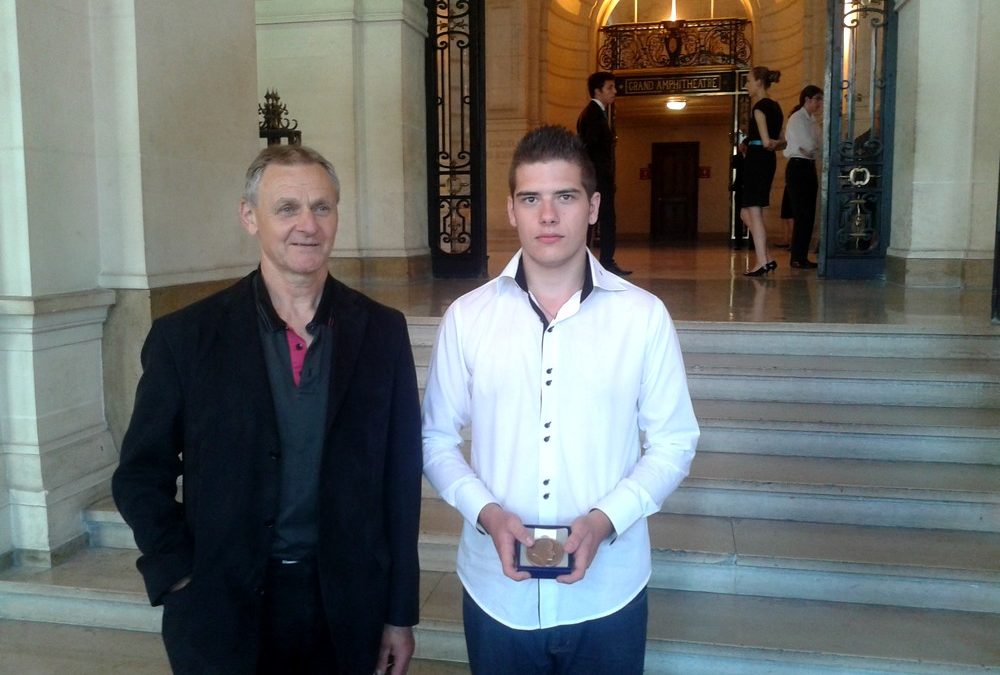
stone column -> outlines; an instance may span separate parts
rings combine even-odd
[[[114,297],[113,291],[92,291],[35,297],[4,297],[0,299],[0,445],[3,458],[0,480],[7,503],[0,502],[0,513],[12,526],[0,528],[0,545],[6,553],[3,563],[50,565],[85,543],[81,511],[108,493],[108,480],[119,458],[105,420],[101,370],[102,365],[101,328]]]
[[[898,43],[892,198],[892,234],[887,256],[887,278],[908,285],[961,286],[989,287],[992,267],[1000,128],[995,111],[1000,99],[992,74],[1000,52],[994,36],[1000,25],[1000,4],[987,0],[898,0]]]
[[[507,262],[509,252],[519,247],[516,231],[510,226],[506,211],[506,203],[509,193],[508,172],[514,149],[521,138],[529,129],[541,123],[546,80],[543,76],[541,56],[548,37],[542,26],[548,3],[527,3],[510,0],[486,0],[486,131],[487,249],[491,253],[490,274],[497,274]],[[581,95],[579,99],[581,109],[586,99]],[[502,255],[493,255],[493,251],[502,251]]]
[[[428,274],[424,44],[427,33],[427,10],[420,0],[274,0],[258,4],[259,93],[276,88],[303,132],[303,143],[319,150],[333,162],[341,180],[340,224],[332,262],[335,273],[404,279]]]
[[[78,29],[89,22],[89,7],[71,0],[37,3],[20,0],[0,3],[0,161],[0,458],[0,563],[49,564],[54,556],[84,542],[81,508],[103,493],[117,457],[105,420],[101,370],[101,327],[114,293],[96,288],[99,261],[92,91],[88,31]]]
[[[87,540],[81,510],[109,493],[109,479],[117,460],[116,440],[128,415],[137,374],[137,353],[156,309],[154,299],[184,285],[210,283],[248,271],[256,258],[253,243],[238,230],[236,211],[243,171],[257,149],[255,44],[253,8],[238,0],[160,2],[155,0],[1,0],[0,9],[0,303],[0,524],[0,563],[50,564]],[[111,395],[106,396],[105,381],[112,382]]]
[[[96,177],[101,196],[97,213],[101,252],[99,284],[116,290],[116,304],[111,310],[104,337],[107,416],[115,442],[119,444],[131,414],[135,387],[140,373],[139,351],[153,319],[220,288],[253,269],[258,259],[257,244],[239,226],[238,209],[245,169],[265,142],[259,138],[256,87],[256,44],[254,8],[241,0],[171,0],[91,0]]]

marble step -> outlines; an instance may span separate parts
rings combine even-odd
[[[170,675],[171,671],[161,638],[157,633],[85,626],[11,620],[0,620],[0,673],[24,675],[53,675],[70,673],[74,675],[106,675],[113,673],[132,675]]]
[[[161,638],[157,633],[37,622],[0,620],[0,673],[24,675],[107,675],[114,672],[123,675],[170,675],[171,671]],[[410,662],[409,675],[467,675],[470,671],[466,664],[416,659]]]
[[[699,451],[695,457],[690,474],[663,506],[664,513],[852,525],[991,532],[1000,532],[1000,465],[983,465],[841,459]],[[104,546],[132,546],[131,534],[116,512],[99,509],[90,509],[85,515],[93,543]],[[436,491],[424,477],[422,490],[425,497],[436,497]]]
[[[655,674],[715,675],[722,673],[805,675],[817,674],[922,673],[944,674],[1000,672],[1000,655],[996,648],[996,635],[1000,634],[1000,615],[921,609],[651,589],[645,672]],[[424,573],[428,596],[422,608],[418,655],[452,661],[465,658],[460,616],[461,587],[456,575],[447,573]]]
[[[664,505],[664,512],[676,513],[878,526],[1000,532],[1000,465],[930,464],[922,462],[901,462],[704,452],[697,453],[688,477]]]
[[[1000,465],[1000,425],[997,410],[932,408],[897,406],[830,405],[829,404],[696,400],[692,402],[702,432],[698,446],[698,452],[793,456],[817,458],[923,462],[928,463],[928,470],[939,464],[965,464]],[[468,429],[462,429],[462,437],[468,443],[470,436]]]
[[[1000,416],[1000,361],[880,358],[867,358],[828,356],[788,356],[685,353],[685,362],[691,396],[698,400],[759,401],[886,406],[910,406],[987,409]],[[418,385],[421,391],[425,388],[432,346],[413,346]]]
[[[698,451],[736,453],[943,463],[1000,464],[1000,411],[989,409],[926,408],[901,406],[817,405],[808,403],[738,402],[715,400],[694,400],[694,408],[702,430]]]
[[[942,673],[1000,672],[1000,655],[996,648],[996,635],[1000,634],[1000,614],[894,607],[656,589],[651,589],[646,665],[647,673],[873,673],[877,672]],[[26,621],[130,631],[157,632],[160,612],[146,605],[138,575],[132,567],[137,553],[129,550],[85,549],[58,567],[48,570],[15,569],[0,576],[0,634],[6,635]],[[459,665],[466,660],[460,615],[461,587],[454,573],[423,572],[421,576],[421,622],[417,629],[417,657],[425,661]],[[92,611],[104,595],[105,610]],[[131,609],[141,608],[142,617]],[[116,605],[123,611],[115,616]]]
[[[695,516],[660,513],[650,518],[653,569],[650,587],[678,590],[984,612],[1000,612],[1000,535],[989,533],[849,526],[751,519]],[[461,520],[457,512],[439,499],[425,498],[422,508],[420,549],[422,570],[453,572]]]
[[[866,324],[784,324],[686,321],[675,324],[684,354],[707,353],[727,353],[773,355],[811,355],[929,359],[939,360],[962,359],[1000,360],[1000,343],[995,332],[988,329],[977,330],[957,325],[953,331],[921,326]]]
[[[0,619],[63,624],[156,633],[160,630],[162,611],[149,605],[140,576],[135,566],[138,550],[102,548],[85,548],[72,555],[64,562],[51,568],[21,567],[10,568],[0,573]]]
[[[652,587],[682,590],[989,612],[1000,612],[1000,535],[990,533],[851,526],[739,518],[713,517],[660,513],[650,519],[653,560]],[[435,496],[423,499],[420,542],[421,568],[428,571],[453,572],[461,520],[457,512]],[[92,545],[135,549],[134,538],[109,499],[103,501],[86,512]]]
[[[750,518],[870,526],[1000,532],[1000,465],[982,465],[843,459],[698,451],[689,475],[663,506],[663,513]],[[424,497],[435,497],[437,492],[424,477],[423,491]]]
[[[692,353],[684,355],[691,398],[737,401],[775,401],[795,403],[839,404],[991,409],[999,415],[1000,401],[1000,363],[980,360],[958,360],[842,357],[838,356],[788,356]]]
[[[675,324],[684,354],[708,353],[713,354],[810,355],[934,359],[971,359],[1000,360],[1000,342],[995,333],[985,330],[978,332],[961,325],[953,331],[907,325],[823,324],[780,324],[682,321]],[[440,319],[436,317],[412,317],[407,317],[411,343],[415,346],[433,345]]]

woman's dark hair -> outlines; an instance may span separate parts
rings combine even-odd
[[[771,70],[766,67],[761,66],[757,66],[751,69],[751,77],[756,80],[761,82],[766,90],[770,87],[770,85],[780,81],[781,72],[779,71]]]
[[[806,100],[814,97],[817,95],[823,96],[823,90],[819,87],[815,85],[808,85],[801,90],[799,98],[799,103],[792,110],[789,114],[793,114],[803,107]]]

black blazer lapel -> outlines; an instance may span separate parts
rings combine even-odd
[[[344,401],[345,396],[354,376],[368,323],[368,308],[352,290],[334,280],[332,289],[333,295],[333,316],[334,356],[327,415],[327,432],[328,434]]]
[[[208,368],[218,368],[219,372],[206,381],[224,383],[233,400],[224,401],[227,408],[237,407],[240,411],[239,419],[255,421],[277,437],[277,427],[272,394],[259,331],[256,305],[252,285],[246,278],[236,293],[229,297],[227,304],[218,314],[218,319],[214,326],[214,334],[206,334],[202,361]]]

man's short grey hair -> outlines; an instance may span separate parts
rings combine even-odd
[[[316,164],[322,166],[334,185],[338,203],[340,196],[340,183],[333,165],[317,151],[307,146],[295,145],[274,145],[263,149],[252,162],[247,170],[243,198],[250,205],[256,207],[261,178],[267,166],[271,164],[275,164],[287,166]]]

